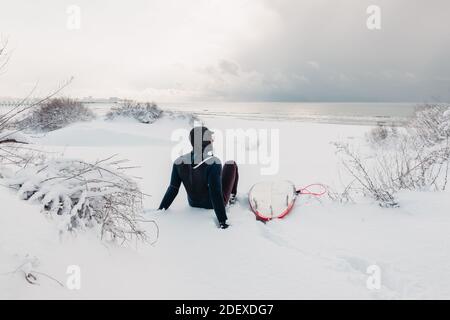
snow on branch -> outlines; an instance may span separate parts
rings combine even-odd
[[[388,128],[380,126],[371,130],[367,136],[371,149],[362,151],[346,143],[339,142],[334,144],[345,168],[355,180],[364,194],[373,198],[385,207],[394,207],[398,205],[394,195],[401,190],[422,190],[443,191],[447,188],[450,163],[450,107],[441,104],[439,105],[426,105],[419,108],[410,123],[401,132],[395,128]]]
[[[75,159],[56,159],[47,161],[41,165],[27,167],[19,171],[13,176],[5,180],[8,186],[17,190],[21,199],[39,202],[43,211],[54,216],[58,216],[62,218],[64,228],[69,231],[88,228],[97,228],[102,239],[111,240],[116,240],[123,243],[134,239],[148,241],[147,232],[140,226],[140,222],[146,222],[141,215],[143,211],[143,194],[133,180],[124,174],[124,169],[120,166],[125,160],[114,160],[114,156],[91,163]]]
[[[163,111],[153,102],[149,103],[142,103],[131,101],[126,101],[115,108],[114,106],[106,115],[106,120],[113,120],[117,118],[131,118],[136,120],[142,123],[153,123],[162,116]]]
[[[134,101],[129,100],[124,102],[117,106],[112,108],[105,116],[106,120],[113,120],[117,119],[124,118],[134,119],[142,123],[150,124],[165,116],[176,119],[184,119],[188,120],[190,124],[194,124],[194,122],[198,122],[201,120],[195,115],[190,113],[180,112],[176,112],[165,110],[159,108],[156,103],[152,102],[148,102],[142,103]]]
[[[67,98],[52,98],[40,104],[35,108],[26,114],[24,118],[14,122],[13,125],[20,130],[31,132],[47,132],[59,129],[76,122],[89,121],[94,119],[95,115],[92,110],[91,110],[85,106],[79,101]]]

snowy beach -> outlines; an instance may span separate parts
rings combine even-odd
[[[44,1],[2,1],[0,8],[0,300],[11,300],[13,313],[29,310],[30,314],[91,315],[84,306],[68,305],[65,312],[17,307],[15,300],[94,300],[110,300],[111,306],[99,305],[100,317],[109,318],[108,312],[127,317],[140,306],[144,314],[157,319],[246,318],[287,319],[316,312],[329,311],[336,317],[340,306],[346,318],[355,309],[347,300],[371,301],[364,311],[394,314],[381,306],[383,300],[450,300],[450,51],[449,0],[417,1],[245,0],[226,0]],[[115,300],[149,300],[126,308]],[[395,303],[403,316],[406,309],[419,314],[413,306]],[[429,314],[432,308],[428,302],[421,307]]]
[[[291,180],[299,187],[314,183],[321,183],[337,189],[342,188],[350,179],[336,154],[332,142],[341,141],[366,145],[365,134],[371,127],[359,125],[327,124],[287,121],[270,121],[201,116],[206,125],[216,131],[238,128],[253,128],[257,130],[280,130],[279,160],[277,174],[261,175],[261,164],[239,163],[240,177],[237,203],[228,209],[230,228],[226,230],[217,229],[213,210],[189,208],[183,189],[171,207],[166,212],[156,211],[168,185],[172,160],[171,154],[176,141],[171,140],[173,131],[190,129],[191,125],[186,120],[163,118],[152,124],[144,124],[128,120],[106,121],[102,119],[72,125],[49,133],[28,136],[33,143],[64,157],[94,161],[114,155],[129,160],[129,165],[138,167],[131,170],[143,192],[149,196],[144,198],[145,218],[155,220],[159,227],[159,240],[153,245],[137,242],[127,247],[103,243],[91,229],[74,234],[60,233],[60,217],[41,214],[39,205],[20,200],[15,192],[5,187],[0,188],[2,207],[0,220],[0,299],[76,299],[80,298],[169,299],[450,299],[450,198],[448,192],[402,191],[398,196],[400,208],[382,208],[370,198],[361,198],[355,203],[337,203],[325,197],[300,196],[293,211],[285,218],[264,223],[256,221],[248,205],[247,192],[255,182],[271,180]],[[69,290],[58,283],[66,284],[67,268],[71,265],[81,266],[81,290]],[[23,268],[40,272],[39,285],[31,286],[23,280]],[[374,289],[370,287],[371,267],[377,266],[381,272],[381,288]],[[146,224],[149,234],[155,235],[155,225]]]

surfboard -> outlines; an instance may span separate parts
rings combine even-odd
[[[274,181],[261,182],[253,185],[249,192],[249,201],[251,209],[260,220],[267,221],[274,219],[280,219],[286,216],[291,211],[294,206],[296,198],[298,193],[294,184],[290,181],[286,180]]]

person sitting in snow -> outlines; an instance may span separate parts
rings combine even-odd
[[[213,136],[213,132],[203,126],[201,127],[194,127],[190,132],[189,138],[193,149],[190,153],[184,155],[175,160],[172,169],[170,184],[160,205],[159,210],[168,209],[177,195],[181,184],[183,184],[187,193],[189,205],[193,207],[208,209],[214,209],[220,228],[224,229],[228,228],[225,206],[229,203],[231,204],[235,202],[238,182],[238,169],[237,164],[233,161],[227,161],[223,168],[219,159],[213,155],[212,150]]]

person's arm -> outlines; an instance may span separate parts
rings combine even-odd
[[[210,197],[215,213],[220,224],[225,223],[227,219],[227,217],[223,197],[221,179],[221,163],[215,163],[211,165],[210,171],[208,177],[208,188]]]
[[[175,163],[172,168],[172,171],[170,184],[163,198],[158,210],[167,209],[168,209],[177,195],[181,184],[181,180],[180,178]]]

